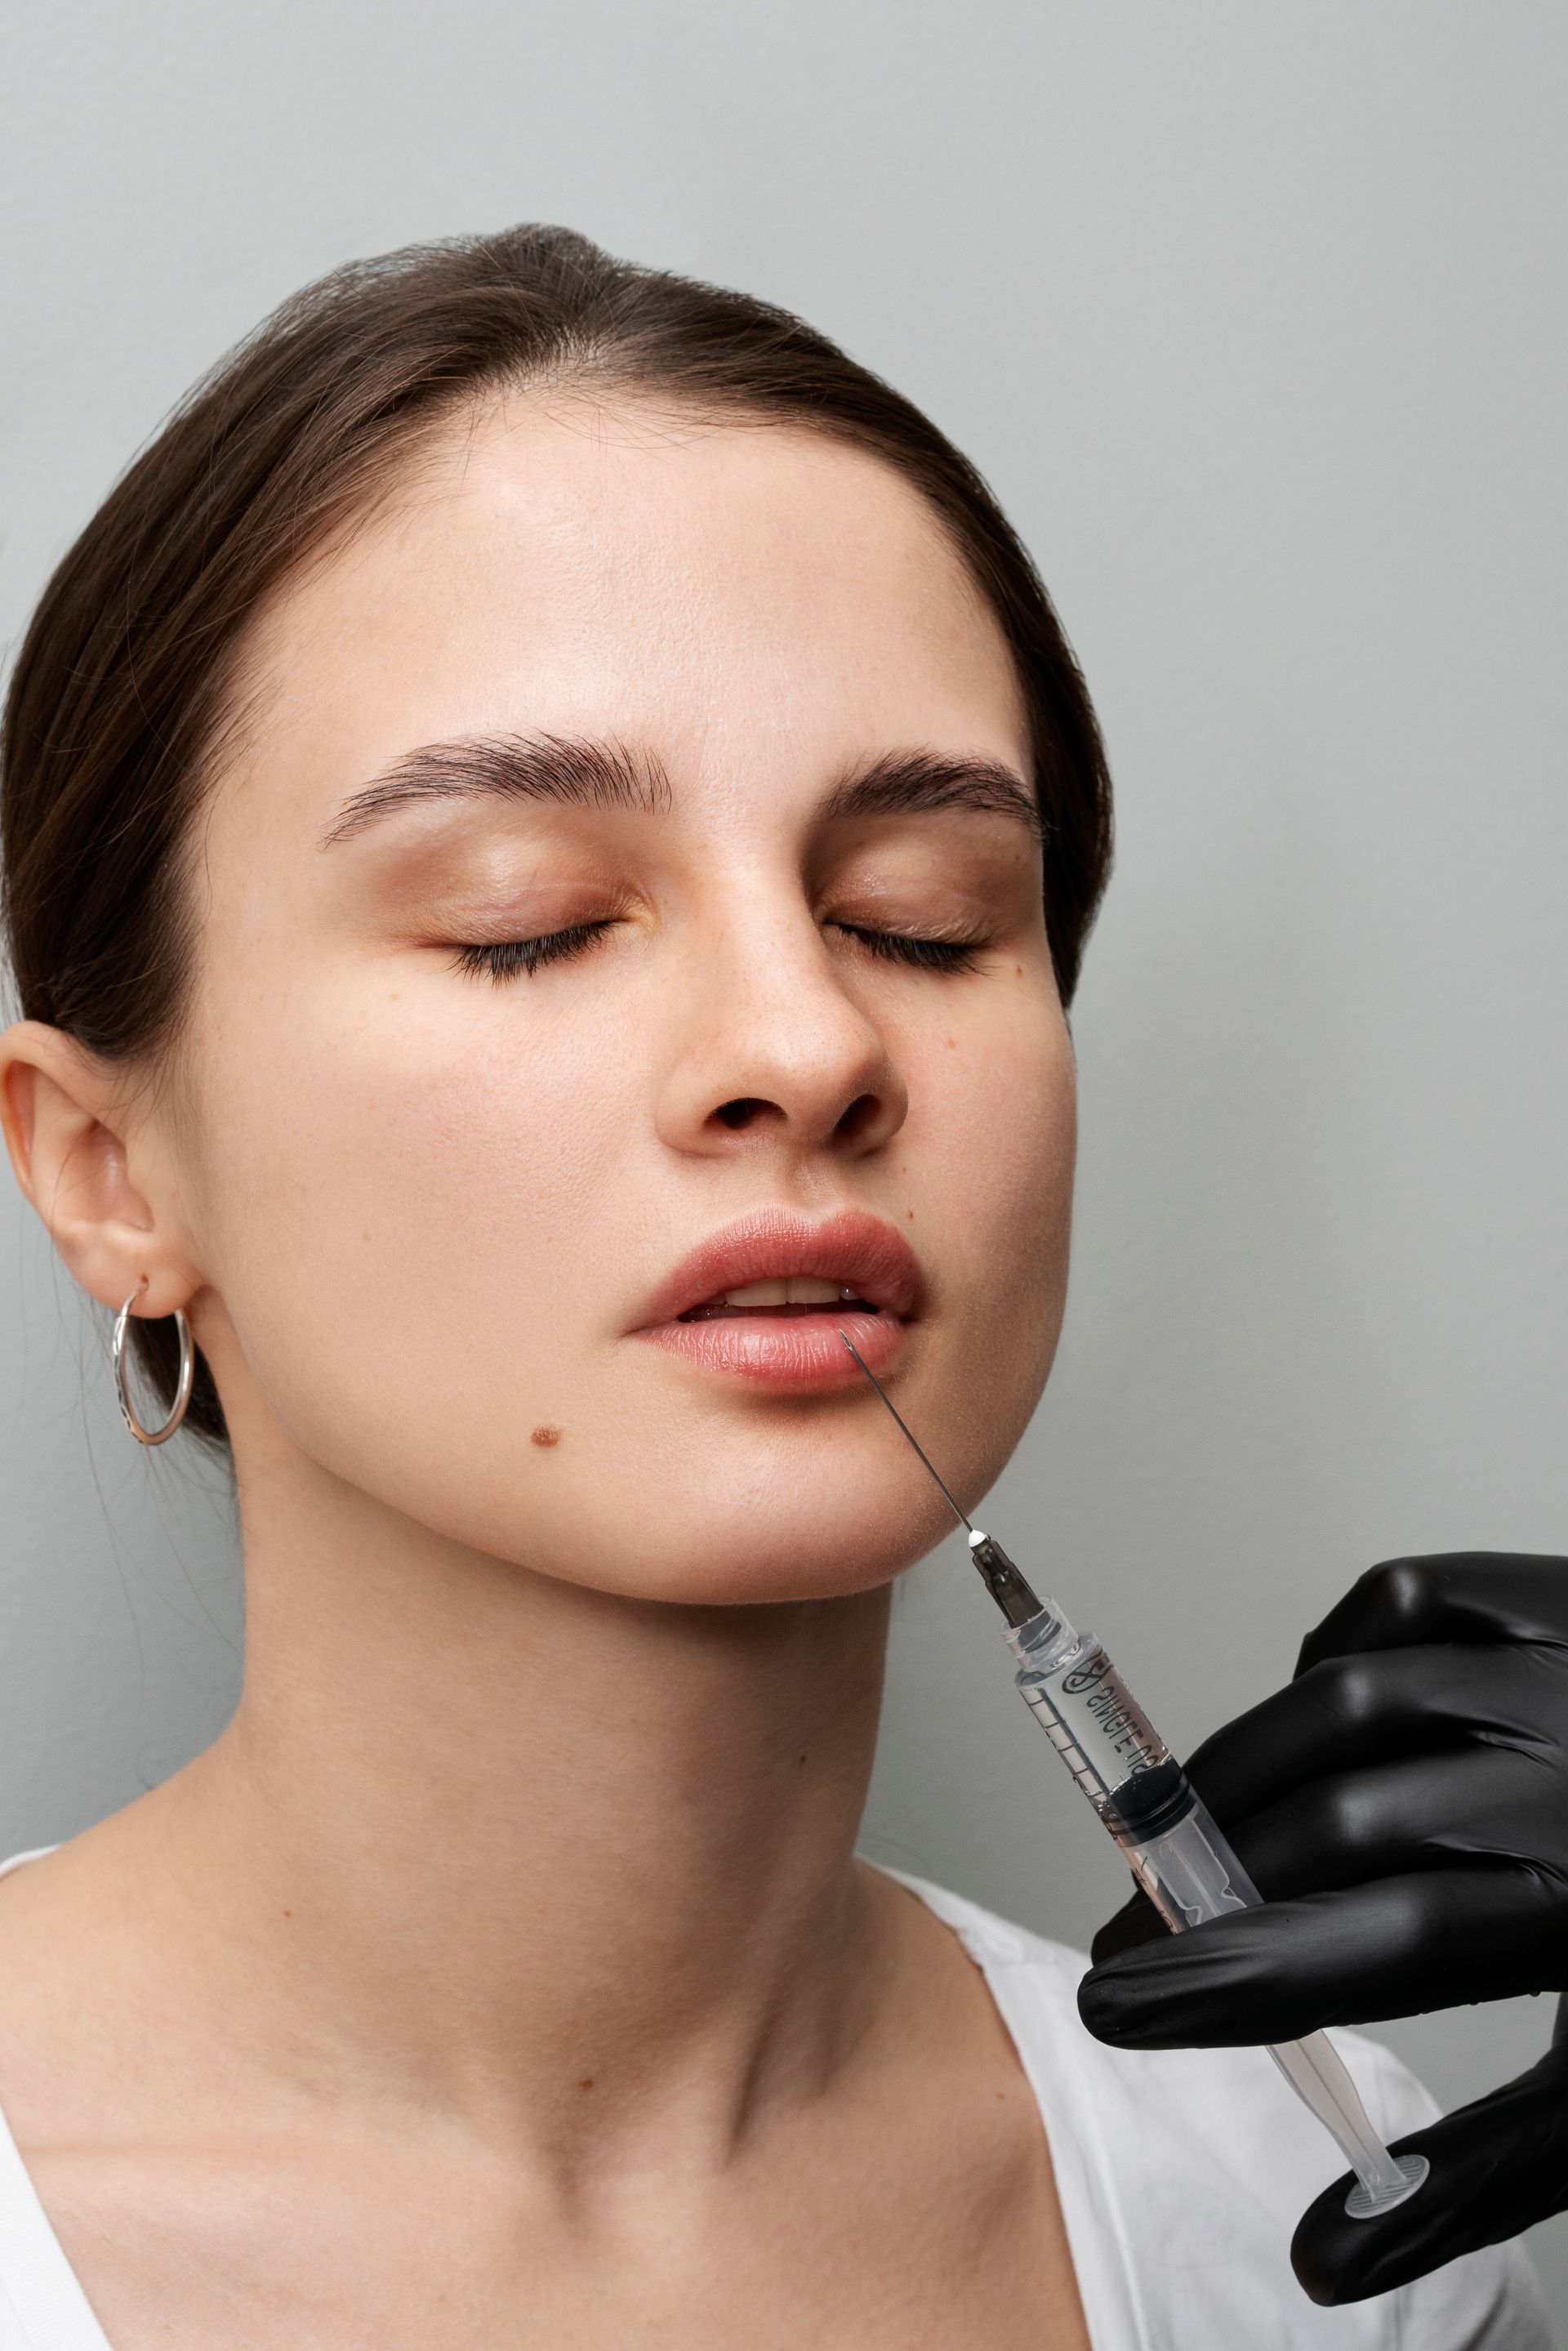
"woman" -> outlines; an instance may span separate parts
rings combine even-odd
[[[0,2104],[9,2123],[0,2270],[16,2344],[159,2345],[1033,2346],[1542,2344],[1527,2271],[1495,2252],[1351,2314],[1314,2310],[1288,2273],[1290,2222],[1337,2159],[1257,2052],[1125,2056],[1089,2041],[1072,2005],[1082,1961],[947,1893],[866,1866],[852,1850],[874,1747],[890,1581],[947,1532],[948,1514],[838,1339],[842,1327],[940,1452],[961,1499],[985,1493],[1028,1422],[1052,1363],[1066,1277],[1075,1087],[1064,1010],[1108,856],[1108,798],[1093,715],[1044,594],[981,482],[917,412],[794,320],[753,301],[618,264],[563,231],[525,229],[348,269],[289,306],[196,393],[92,521],[49,588],[18,661],[5,737],[6,907],[23,1011],[0,1065],[13,1164],[72,1273],[134,1339],[120,1373],[132,1428],[157,1438],[168,1418],[232,1450],[248,1582],[245,1692],[224,1735],[174,1778],[64,1846],[18,1857],[0,1887]],[[1358,2043],[1357,2074],[1389,2133],[1432,2111],[1391,2058]]]

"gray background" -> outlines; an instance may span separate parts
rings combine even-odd
[[[8,24],[0,634],[12,643],[45,576],[130,454],[199,370],[299,282],[349,255],[531,216],[576,224],[624,253],[741,285],[793,305],[922,402],[987,472],[1040,559],[1103,711],[1120,793],[1121,858],[1076,1017],[1085,1113],[1074,1292],[1058,1373],[985,1518],[1106,1638],[1173,1740],[1187,1741],[1288,1676],[1300,1634],[1366,1563],[1395,1552],[1480,1544],[1568,1552],[1563,852],[1563,109],[1568,21],[1549,5],[1090,5],[797,0],[769,12],[699,0],[270,0],[265,9],[57,0]],[[217,1731],[234,1701],[240,1651],[234,1546],[222,1479],[125,1438],[109,1403],[103,1338],[8,1186],[0,1189],[0,1853],[67,1834],[163,1775]],[[1080,1943],[1120,1896],[1120,1868],[1012,1698],[992,1619],[950,1543],[905,1585],[867,1849]],[[1381,2029],[1450,2104],[1519,2069],[1545,2043],[1548,2004],[1525,2001]],[[1535,2238],[1557,2305],[1568,2311],[1568,2222]]]

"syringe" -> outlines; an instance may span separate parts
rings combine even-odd
[[[971,1557],[1005,1620],[1007,1642],[1019,1660],[1016,1685],[1081,1790],[1123,1852],[1137,1880],[1173,1933],[1261,1902],[1262,1898],[1192,1787],[1094,1637],[1077,1631],[1052,1600],[1042,1601],[995,1539],[974,1527],[846,1333],[840,1336],[969,1533]],[[1357,2220],[1385,2213],[1418,2190],[1430,2168],[1422,2155],[1394,2158],[1375,2131],[1345,2065],[1322,2031],[1269,2052],[1305,2104],[1334,2137],[1356,2175],[1344,2209]]]

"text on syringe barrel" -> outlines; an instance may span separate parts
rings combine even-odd
[[[1103,1815],[1114,1814],[1114,1792],[1137,1775],[1169,1762],[1169,1752],[1097,1642],[1051,1617],[1013,1635],[1012,1645],[1023,1662],[1016,1683],[1085,1795]]]

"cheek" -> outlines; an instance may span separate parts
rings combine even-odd
[[[1015,1021],[1001,1023],[981,1047],[948,1058],[957,1063],[933,1112],[931,1158],[939,1174],[943,1303],[952,1302],[959,1325],[955,1339],[962,1364],[957,1396],[967,1399],[970,1442],[1000,1469],[1028,1423],[1048,1376],[1059,1335],[1066,1291],[1076,1133],[1075,1071],[1064,1023],[1053,1005],[1047,1014],[1029,1006]]]
[[[628,1135],[635,1130],[631,1072],[610,1050],[586,1056],[566,1039],[529,1026],[526,1008],[493,1002],[476,986],[472,1001],[431,1020],[407,998],[329,1009],[317,999],[280,1053],[276,1029],[245,1037],[230,1021],[201,1081],[206,1104],[203,1235],[248,1368],[272,1413],[304,1450],[346,1475],[362,1475],[383,1446],[406,1447],[410,1430],[424,1429],[430,1452],[457,1459],[479,1442],[473,1402],[506,1392],[523,1416],[536,1395],[542,1422],[573,1345],[607,1311],[612,1249],[583,1247],[585,1228],[607,1238]]]

